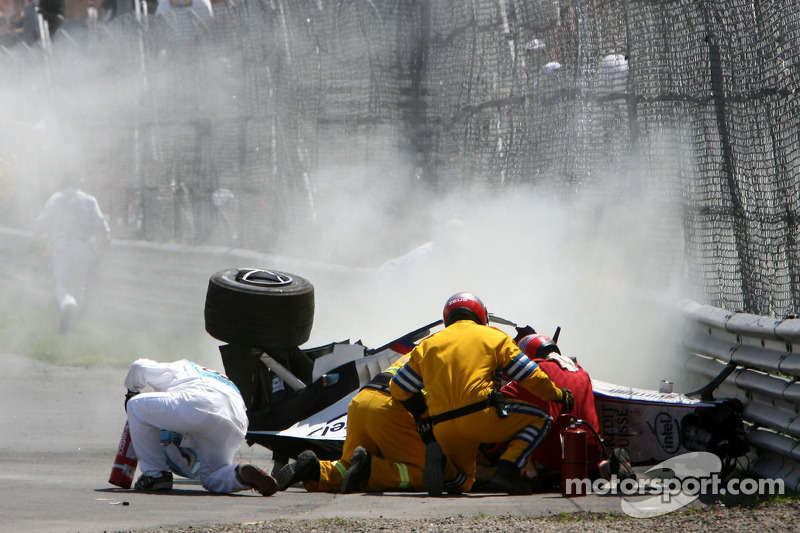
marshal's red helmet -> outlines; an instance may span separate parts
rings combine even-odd
[[[519,348],[527,355],[531,358],[540,359],[546,359],[549,354],[554,353],[561,354],[560,350],[555,342],[548,336],[541,334],[532,334],[524,337],[517,343]]]
[[[469,292],[459,292],[450,297],[445,304],[443,311],[443,319],[446,327],[458,320],[467,319],[472,319],[483,325],[487,325],[489,321],[488,311],[482,301],[475,295]]]

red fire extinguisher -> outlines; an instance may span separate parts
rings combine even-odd
[[[129,427],[126,421],[119,444],[116,457],[110,475],[108,482],[121,488],[128,489],[131,487],[135,471],[138,464],[138,460],[131,442]]]
[[[588,436],[586,431],[578,427],[578,422],[574,422],[562,433],[562,476],[561,485],[563,497],[585,496],[587,492],[588,474],[587,440]]]

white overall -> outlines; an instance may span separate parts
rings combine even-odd
[[[219,493],[229,493],[247,489],[236,478],[234,456],[244,441],[248,421],[244,402],[237,388],[225,376],[186,360],[164,363],[139,358],[132,366],[125,380],[128,390],[140,391],[147,386],[153,387],[154,392],[146,392],[131,398],[127,405],[127,411],[132,443],[143,475],[156,476],[161,472],[170,470],[161,449],[160,433],[163,428],[184,435],[183,446],[190,446],[196,450],[200,461],[200,480],[207,490]]]

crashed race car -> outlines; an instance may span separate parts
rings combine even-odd
[[[299,276],[274,270],[252,269],[231,269],[218,272],[210,277],[205,308],[206,331],[213,337],[226,343],[219,347],[226,375],[240,388],[248,410],[249,426],[246,438],[249,445],[260,445],[272,451],[275,472],[305,450],[313,450],[320,459],[339,460],[347,431],[347,410],[349,402],[364,385],[422,340],[443,327],[442,320],[433,321],[374,349],[348,340],[308,349],[298,348],[310,338],[314,309],[314,289],[309,281]],[[737,459],[748,452],[741,415],[742,407],[740,400],[712,397],[719,379],[691,395],[631,388],[592,379],[592,386],[599,427],[590,429],[598,435],[605,450],[625,449],[633,466],[653,465],[690,451],[704,451],[716,454],[722,462],[721,476],[733,471]],[[490,313],[490,324],[518,339],[534,330]]]

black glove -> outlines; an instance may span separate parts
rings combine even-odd
[[[417,392],[408,399],[401,402],[407,410],[411,413],[415,420],[420,419],[427,409],[426,401],[424,396],[421,392]]]
[[[514,339],[515,343],[517,343],[524,337],[529,335],[536,334],[536,331],[529,325],[522,327],[516,327],[517,334]]]
[[[427,417],[425,418],[421,418],[417,420],[417,429],[423,441],[426,445],[436,441],[433,432],[433,427],[432,418]]]
[[[140,391],[136,391],[128,390],[125,396],[124,405],[126,413],[127,411],[127,404],[130,399],[140,393]]]
[[[559,402],[564,405],[566,411],[571,411],[574,406],[574,397],[570,389],[566,388],[561,388],[562,398]]]

